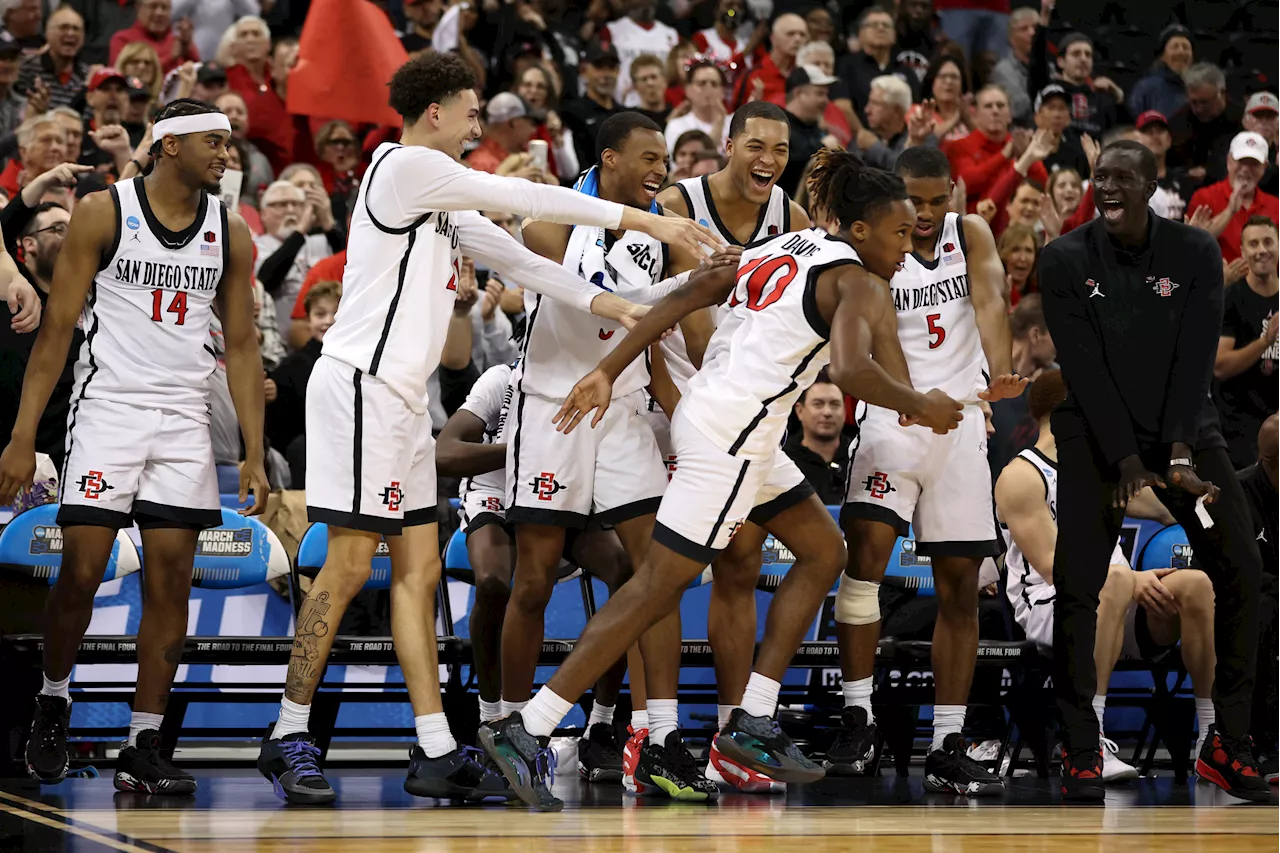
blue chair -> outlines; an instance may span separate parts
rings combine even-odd
[[[63,547],[62,529],[56,523],[58,504],[46,504],[25,511],[14,517],[0,533],[0,568],[19,573],[34,578],[45,578],[51,587],[59,574]],[[117,533],[102,582],[118,579],[140,570],[141,563],[137,549],[125,529]]]
[[[314,523],[309,526],[300,543],[296,559],[296,567],[299,574],[314,578],[322,567],[327,556],[327,526],[323,523]],[[372,572],[363,589],[389,589],[391,582],[391,564],[388,548],[385,541],[379,542],[372,564]]]
[[[1174,524],[1163,528],[1149,538],[1134,563],[1136,568],[1142,571],[1161,568],[1186,568],[1190,566],[1193,550],[1181,525]]]
[[[222,511],[222,525],[202,531],[198,537],[193,574],[193,586],[202,588],[233,589],[254,585],[289,575],[289,561],[283,545],[275,534],[261,522],[224,507]],[[141,554],[145,562],[145,545]]]

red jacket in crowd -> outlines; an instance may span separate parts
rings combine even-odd
[[[1010,180],[1006,172],[1013,171],[1013,160],[1004,156],[1002,150],[1009,138],[1009,134],[998,140],[993,140],[980,131],[976,130],[963,138],[946,144],[942,147],[951,164],[952,178],[957,181],[963,178],[968,202],[967,211],[975,214],[978,201],[989,196],[1001,177]],[[1038,162],[1032,165],[1026,176],[1044,185],[1049,178],[1042,163]]]

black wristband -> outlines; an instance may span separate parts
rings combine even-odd
[[[129,162],[134,165],[137,169],[139,174],[143,173],[145,167],[135,158],[131,158]]]

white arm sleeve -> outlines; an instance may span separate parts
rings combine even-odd
[[[646,305],[654,305],[664,297],[684,286],[688,281],[692,271],[687,271],[666,279],[654,285],[645,287],[619,288],[614,294],[635,304]]]
[[[580,167],[572,136],[572,132],[566,128],[552,149],[554,154],[558,171],[562,178],[568,178],[578,174]]]
[[[475,211],[462,211],[457,215],[461,253],[499,273],[506,280],[519,285],[529,291],[556,299],[588,313],[595,297],[607,292],[571,273],[559,264],[544,258],[524,247],[508,233]],[[570,190],[573,195],[583,195]]]
[[[623,214],[623,205],[588,196],[567,188],[534,183],[523,179],[497,176],[463,166],[442,153],[426,148],[414,147],[392,152],[389,156],[399,161],[394,173],[383,176],[384,183],[371,189],[389,188],[406,218],[412,219],[428,211],[472,211],[495,210],[553,223],[587,225],[612,229],[618,228]]]

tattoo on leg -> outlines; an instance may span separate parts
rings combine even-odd
[[[319,648],[319,639],[328,635],[330,627],[324,618],[330,608],[329,593],[323,590],[314,598],[308,598],[300,609],[295,640],[291,654],[285,694],[305,699],[323,666]]]

